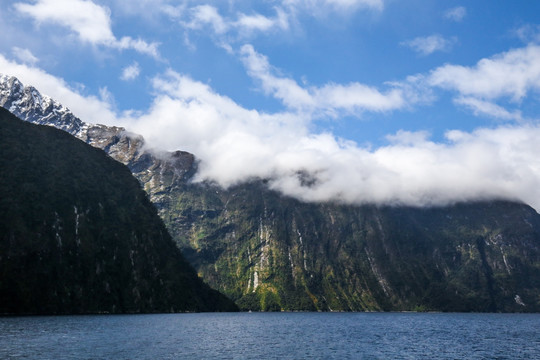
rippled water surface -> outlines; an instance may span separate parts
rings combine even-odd
[[[462,314],[386,313],[222,313],[218,314],[188,314],[32,317],[0,318],[0,359],[6,359],[540,359],[540,314]]]

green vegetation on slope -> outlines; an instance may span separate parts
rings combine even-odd
[[[145,193],[126,167],[113,160],[104,153],[54,128],[29,124],[17,119],[4,109],[0,109],[0,314],[47,314],[161,312],[235,310],[235,304],[202,282],[175,245]]]
[[[540,311],[540,215],[526,205],[502,201],[482,202],[427,209],[403,207],[352,206],[326,203],[310,204],[286,197],[267,189],[263,183],[243,184],[225,191],[209,185],[184,182],[161,192],[156,204],[171,233],[187,258],[207,282],[235,300],[242,309],[260,310],[385,311],[480,311],[527,312]]]

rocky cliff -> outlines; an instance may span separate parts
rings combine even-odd
[[[350,206],[332,203],[304,203],[269,190],[262,179],[225,190],[210,184],[194,183],[190,181],[197,168],[194,156],[185,152],[155,153],[146,149],[142,138],[118,128],[83,124],[67,130],[81,139],[108,152],[112,157],[127,165],[143,185],[176,242],[186,257],[208,283],[231,297],[244,309],[262,310],[407,310],[476,311],[540,311],[540,215],[524,204],[501,201],[461,204],[440,208],[418,208],[367,206]],[[18,116],[33,122],[40,122],[32,108],[47,102],[30,100],[37,98],[35,89],[6,85],[5,77],[0,83],[0,105],[11,108]],[[47,121],[50,125],[63,127],[62,117],[50,116]]]
[[[442,208],[417,208],[339,205],[335,204],[307,204],[265,189],[264,183],[251,183],[227,190],[190,184],[171,190],[160,205],[161,214],[186,256],[208,282],[233,298],[243,309],[266,310],[426,310],[449,311],[496,311],[511,312],[540,310],[540,216],[527,205],[501,201],[454,205]]]

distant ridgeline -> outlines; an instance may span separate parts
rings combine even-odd
[[[261,179],[225,190],[209,184],[191,182],[198,166],[193,155],[185,152],[157,153],[146,150],[143,138],[121,128],[87,124],[74,116],[67,108],[11,77],[0,77],[0,104],[27,121],[55,126],[104,151],[127,166],[143,186],[175,241],[187,259],[208,284],[226,294],[245,310],[291,310],[354,311],[379,310],[540,312],[540,215],[527,205],[504,201],[488,201],[433,208],[343,205],[332,203],[305,203],[270,190]],[[66,212],[72,217],[61,224],[64,230],[86,220],[81,216],[87,211],[82,204],[69,203]],[[46,223],[54,243],[56,240],[54,216]],[[93,278],[106,267],[93,263],[89,276]],[[80,186],[76,194],[87,192],[86,186]],[[146,268],[136,275],[153,272]],[[89,181],[90,188],[98,185]],[[105,206],[108,201],[97,202]]]
[[[0,314],[53,314],[218,311],[235,310],[235,305],[224,296],[203,283],[178,250],[145,193],[126,167],[110,158],[101,150],[94,148],[55,128],[23,122],[0,107]]]

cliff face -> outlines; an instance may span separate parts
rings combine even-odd
[[[83,124],[72,134],[89,143],[104,150],[115,159],[127,165],[142,184],[174,239],[188,260],[208,283],[231,297],[244,309],[262,310],[420,310],[465,311],[540,311],[540,215],[526,205],[502,201],[462,204],[440,208],[418,208],[363,206],[348,206],[330,203],[304,203],[269,190],[262,181],[251,182],[226,190],[207,184],[195,184],[190,181],[196,170],[196,162],[193,155],[184,152],[158,153],[146,150],[143,139],[119,128]],[[25,107],[17,106],[17,98],[31,98],[5,90],[11,96],[0,96],[0,105],[10,103],[17,115],[29,121],[40,122],[40,118],[32,118],[32,108],[44,102],[25,102]],[[62,127],[62,117],[49,116],[48,124]],[[24,89],[21,94],[32,93]]]
[[[4,109],[0,109],[0,314],[52,314],[202,311],[234,310],[234,305],[229,300],[203,283],[172,241],[155,209],[128,169],[96,149],[57,129],[22,122]]]
[[[243,309],[286,310],[426,310],[453,311],[540,311],[540,216],[526,205],[500,201],[458,205],[431,209],[321,204],[306,204],[265,189],[264,184],[247,184],[225,191],[216,188],[185,184],[183,188],[171,189],[166,201],[159,204],[161,215],[186,256],[208,282],[233,298]]]

